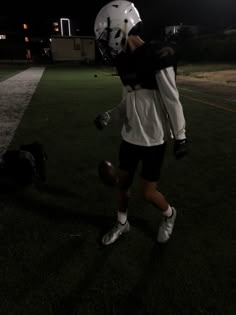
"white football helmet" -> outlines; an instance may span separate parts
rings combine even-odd
[[[97,44],[100,51],[105,61],[111,61],[122,51],[126,50],[127,39],[129,32],[140,22],[142,22],[138,11],[132,2],[126,1],[112,1],[104,6],[99,12],[96,17],[94,25],[94,30]]]

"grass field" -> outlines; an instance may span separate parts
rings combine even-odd
[[[5,80],[11,76],[16,74],[23,70],[28,68],[28,65],[26,64],[22,64],[18,65],[12,64],[1,64],[0,67],[0,82],[4,80]]]
[[[197,72],[208,72],[224,70],[235,70],[236,68],[236,64],[234,63],[217,63],[219,64],[213,63],[195,63],[191,64],[181,64],[178,68],[178,74],[191,75],[192,75]]]
[[[235,268],[236,250],[235,207],[236,203],[235,150],[236,142],[235,125],[236,103],[219,97],[180,89],[180,96],[186,116],[188,137],[190,142],[190,155],[177,162],[172,155],[172,142],[169,146],[159,188],[179,211],[172,239],[164,247],[156,244],[156,234],[160,218],[160,213],[141,199],[137,174],[131,196],[129,215],[132,230],[111,247],[103,247],[100,243],[101,236],[113,225],[116,214],[115,196],[113,190],[102,185],[97,177],[97,164],[103,159],[108,159],[117,165],[117,152],[120,140],[120,124],[108,127],[102,132],[98,132],[92,123],[96,114],[114,106],[119,102],[121,89],[119,79],[107,70],[81,67],[48,66],[18,128],[10,147],[15,149],[20,144],[38,140],[43,143],[48,154],[47,169],[47,183],[40,190],[32,187],[23,191],[1,193],[0,204],[0,315],[179,315],[236,315],[236,272]]]

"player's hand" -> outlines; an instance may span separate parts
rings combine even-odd
[[[180,159],[186,155],[188,154],[188,143],[187,139],[183,139],[181,140],[175,140],[174,147],[174,154],[176,158],[176,159]]]
[[[108,112],[103,112],[105,113],[98,114],[95,119],[94,122],[95,125],[97,129],[102,130],[107,126],[109,121],[110,121],[110,116]]]

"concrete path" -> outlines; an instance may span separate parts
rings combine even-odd
[[[11,142],[18,125],[20,121],[23,116],[24,112],[30,101],[33,95],[42,76],[45,69],[44,67],[32,67],[15,75],[4,81],[0,82],[0,158],[7,149]]]

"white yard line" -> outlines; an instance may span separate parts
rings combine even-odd
[[[209,96],[213,97],[212,96],[216,97],[215,96],[215,95],[207,93],[196,91],[198,90],[195,90],[187,88],[183,88],[179,87],[179,90],[187,91],[188,92],[192,92],[198,94]],[[225,100],[231,102],[236,102],[236,100],[232,99],[229,99],[224,97],[218,96],[219,99]]]
[[[33,95],[42,76],[45,69],[44,67],[32,67],[28,69],[17,74],[4,81],[0,82],[0,158],[7,149],[11,142],[18,125],[22,118],[25,110],[29,103]]]
[[[206,104],[213,107],[222,109],[229,112],[234,112],[235,114],[236,110],[234,109],[233,109],[223,106],[207,101],[192,97],[191,97],[187,95],[182,94],[183,99],[184,98],[188,98],[186,99],[192,100],[198,103]]]

